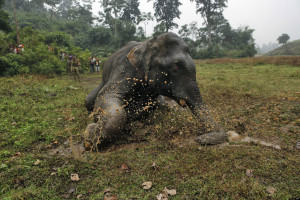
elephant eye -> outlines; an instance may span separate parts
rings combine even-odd
[[[173,71],[175,72],[179,71],[179,69],[178,65],[174,64],[176,65],[173,65]]]
[[[183,70],[186,64],[187,63],[183,60],[179,59],[180,60],[175,60],[175,62],[171,64],[170,68],[171,74],[174,74],[175,75],[181,71],[182,68]]]
[[[172,64],[170,68],[172,74],[177,74],[179,72],[180,68],[180,63],[178,62],[176,62]]]

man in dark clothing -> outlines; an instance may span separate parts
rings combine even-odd
[[[95,71],[94,67],[95,65],[95,58],[92,56],[90,59],[90,73],[94,73]]]

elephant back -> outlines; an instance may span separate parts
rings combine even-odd
[[[111,76],[113,76],[124,71],[124,70],[127,71],[129,70],[127,69],[131,67],[129,62],[128,62],[126,57],[129,52],[136,46],[137,46],[142,43],[134,41],[129,41],[125,46],[118,50],[109,57],[106,61],[104,65],[103,72],[102,81],[105,83],[112,79],[113,77]]]

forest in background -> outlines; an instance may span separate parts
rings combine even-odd
[[[38,73],[47,74],[51,73],[60,74],[65,72],[65,64],[59,59],[58,54],[62,51],[73,54],[81,59],[83,65],[87,70],[88,56],[106,57],[129,41],[143,41],[147,39],[145,35],[147,22],[155,20],[159,23],[154,29],[153,37],[165,32],[169,32],[178,27],[174,20],[180,17],[181,13],[179,9],[182,4],[179,0],[171,1],[165,0],[161,1],[151,0],[154,9],[154,13],[141,12],[139,8],[140,1],[134,0],[100,0],[101,10],[96,16],[92,12],[93,1],[89,0],[1,0],[1,19],[7,19],[8,28],[0,32],[1,51],[0,62],[0,75],[12,75],[20,73]],[[248,27],[233,29],[223,15],[223,11],[227,6],[227,0],[205,2],[200,0],[195,0],[198,15],[206,21],[201,26],[194,22],[181,26],[178,33],[190,47],[191,54],[194,59],[203,59],[227,57],[234,58],[253,57],[256,53],[254,40],[252,34],[254,30]],[[15,14],[19,30],[20,43],[26,46],[22,56],[9,53],[8,49],[10,44],[18,45],[18,37],[13,7],[15,7]],[[54,47],[55,52],[50,55],[47,51],[48,46]]]

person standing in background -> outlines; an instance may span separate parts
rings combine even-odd
[[[93,56],[89,59],[90,61],[90,73],[94,73],[95,71],[94,67],[95,65],[95,59]]]
[[[80,83],[79,67],[80,69],[81,64],[79,59],[76,59],[76,56],[74,55],[72,60],[71,63],[71,72],[73,75],[75,81],[79,81]]]
[[[95,69],[96,67],[96,72],[99,73],[100,71],[100,64],[99,66],[100,63],[98,58],[96,58],[95,67],[96,65]]]

